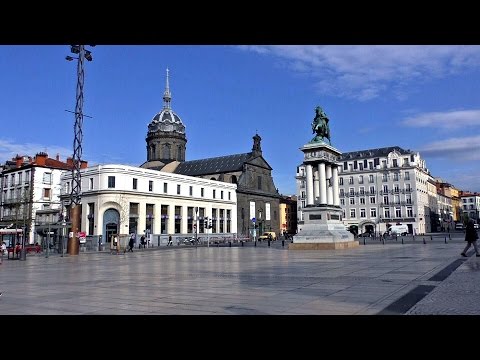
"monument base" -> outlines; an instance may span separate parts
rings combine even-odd
[[[289,244],[288,249],[295,250],[319,250],[344,249],[353,248],[359,246],[359,241],[355,240],[353,234],[346,230],[345,226],[340,219],[342,211],[339,207],[328,205],[319,205],[304,208],[305,223],[300,226],[299,232],[293,237],[293,243]]]

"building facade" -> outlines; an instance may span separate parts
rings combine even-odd
[[[396,224],[406,224],[411,234],[423,234],[431,231],[431,227],[428,190],[427,184],[432,178],[420,154],[396,146],[391,147],[372,149],[343,153],[338,162],[338,180],[340,203],[343,213],[343,220],[346,226],[358,227],[358,233],[367,232],[384,233],[389,226]],[[306,206],[305,189],[305,170],[303,165],[297,168],[297,189],[299,200],[298,209],[300,221],[303,216],[301,209]]]
[[[59,160],[59,155],[54,159],[48,157],[47,153],[39,152],[34,158],[27,156],[18,156],[5,166],[1,175],[1,186],[0,213],[2,225],[7,226],[13,226],[24,229],[26,235],[25,239],[26,243],[42,242],[46,236],[43,232],[43,224],[59,222],[62,212],[62,204],[60,200],[61,188],[60,182],[62,173],[71,170],[73,165],[72,159],[68,158],[66,163]],[[83,161],[80,167],[85,168],[88,164]]]
[[[473,219],[475,223],[480,224],[480,193],[461,192],[460,197],[461,209],[462,213],[460,222],[465,223],[469,219]]]
[[[90,167],[81,171],[82,204],[81,219],[81,230],[88,236],[102,237],[104,243],[110,242],[113,235],[126,235],[130,234],[145,235],[153,240],[162,235],[184,236],[198,234],[232,235],[237,233],[237,216],[236,185],[232,184],[119,164],[109,164]],[[70,185],[72,180],[71,173],[64,173],[62,177],[62,197],[67,207]],[[212,228],[207,230],[204,225],[207,219],[211,220]]]
[[[297,230],[297,196],[293,195],[294,196],[283,196],[281,197],[279,206],[280,208],[279,212],[280,216],[280,234],[286,233],[291,234],[296,234]]]

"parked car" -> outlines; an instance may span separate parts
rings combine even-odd
[[[474,226],[475,229],[479,229],[480,227],[480,225],[477,223],[475,223]]]
[[[455,229],[458,230],[463,230],[464,228],[464,227],[463,223],[459,223],[455,224]]]
[[[274,232],[265,232],[260,236],[258,238],[259,241],[264,240],[268,240],[269,238],[274,241],[276,240],[276,233]]]
[[[402,235],[400,236],[406,235],[409,233],[408,228],[408,226],[404,224],[398,224],[396,225],[392,225],[387,231],[388,235]]]

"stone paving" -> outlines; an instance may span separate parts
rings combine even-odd
[[[353,249],[316,251],[288,250],[279,246],[280,242],[271,247],[262,246],[228,247],[168,247],[139,250],[127,254],[112,255],[107,252],[81,253],[77,256],[50,255],[47,259],[43,254],[29,255],[26,261],[4,259],[0,269],[0,314],[75,314],[79,315],[96,314],[162,314],[255,315],[260,314],[283,315],[307,314],[325,315],[424,314],[480,314],[479,283],[480,258],[473,257],[466,259],[459,256],[465,244],[462,233],[457,233],[446,244],[442,236],[427,239],[424,244],[421,237],[413,241],[388,240],[385,244],[368,239],[366,244]],[[419,303],[408,303],[409,296],[418,288],[432,289]],[[460,266],[444,280],[435,280],[435,275],[451,268],[460,258]]]

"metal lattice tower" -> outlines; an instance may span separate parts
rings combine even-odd
[[[74,127],[73,159],[72,176],[72,187],[70,197],[72,206],[78,205],[80,203],[81,183],[81,179],[80,170],[82,154],[83,129],[83,98],[84,76],[84,68],[85,50],[84,45],[78,45],[77,81],[76,94],[75,120]]]

